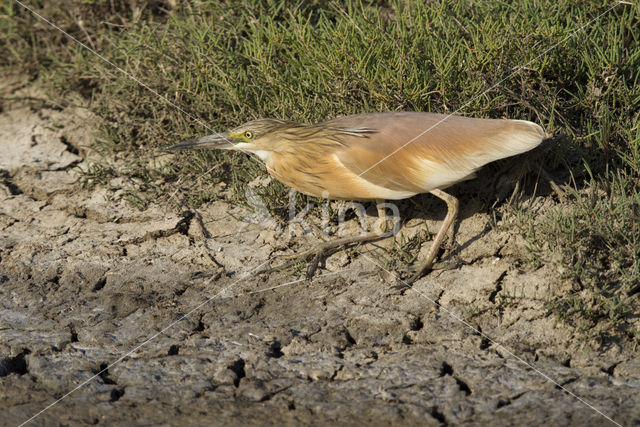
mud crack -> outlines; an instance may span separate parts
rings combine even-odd
[[[192,211],[185,211],[181,213],[182,218],[173,228],[166,230],[156,230],[145,233],[145,235],[141,237],[136,238],[129,241],[126,243],[133,244],[139,244],[144,242],[148,240],[155,240],[168,237],[178,233],[188,236],[188,232],[191,221],[195,216],[195,213]]]

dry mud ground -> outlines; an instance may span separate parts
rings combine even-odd
[[[6,101],[0,116],[0,401],[2,424],[18,425],[63,398],[31,421],[38,425],[111,424],[236,424],[299,423],[386,424],[599,425],[609,423],[602,413],[623,425],[640,424],[640,360],[634,351],[614,343],[595,349],[585,337],[544,309],[545,297],[570,290],[571,284],[559,280],[555,265],[536,269],[516,264],[514,255],[524,250],[524,243],[516,234],[488,230],[489,215],[464,208],[457,237],[465,265],[455,270],[433,272],[416,283],[414,289],[398,288],[393,278],[368,259],[370,249],[333,255],[315,278],[291,283],[296,276],[250,274],[270,256],[282,235],[262,224],[251,224],[238,220],[251,212],[218,201],[182,217],[163,204],[139,212],[122,200],[122,191],[82,190],[76,168],[87,164],[79,154],[88,154],[97,119],[83,108],[50,109],[37,102]],[[34,90],[3,82],[2,94],[16,97],[32,95]],[[435,230],[444,214],[444,207],[434,202],[428,225]],[[542,209],[547,202],[542,196],[532,204]]]

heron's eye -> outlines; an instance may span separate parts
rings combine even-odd
[[[244,136],[248,139],[252,139],[254,135],[253,134],[251,131],[245,131]]]

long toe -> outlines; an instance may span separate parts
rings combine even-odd
[[[457,269],[466,264],[458,255],[451,255],[443,260],[437,262],[432,265],[431,270],[452,270]]]
[[[312,260],[309,264],[306,271],[306,277],[307,279],[311,279],[314,275],[319,265],[325,254],[325,249],[323,248],[319,248]]]
[[[414,282],[430,272],[432,267],[426,267],[422,265],[413,265],[406,269],[406,274],[407,272],[406,278],[401,282],[407,285],[411,286]]]

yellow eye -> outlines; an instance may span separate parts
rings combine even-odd
[[[251,131],[245,131],[244,136],[248,139],[252,139],[254,135],[253,134]]]

